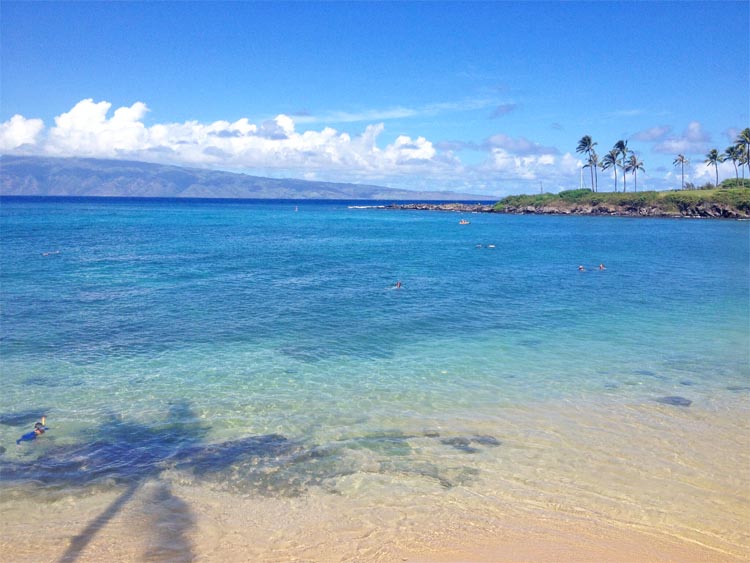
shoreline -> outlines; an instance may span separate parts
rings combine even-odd
[[[712,204],[700,205],[686,208],[678,212],[668,211],[654,206],[642,207],[625,207],[608,204],[592,205],[573,204],[565,206],[544,206],[522,205],[518,206],[506,205],[501,209],[494,204],[436,203],[421,203],[391,204],[377,207],[382,209],[395,210],[410,210],[467,213],[484,213],[514,215],[552,215],[565,216],[569,215],[653,218],[729,219],[740,220],[750,219],[750,213],[743,213],[739,210],[720,204]]]

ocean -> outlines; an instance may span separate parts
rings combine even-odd
[[[209,559],[225,526],[197,517],[219,496],[236,508],[264,506],[268,514],[291,506],[309,531],[323,521],[332,529],[307,535],[290,524],[255,523],[251,561],[315,559],[311,546],[338,542],[337,560],[387,560],[405,548],[439,541],[403,524],[405,515],[424,523],[439,514],[449,521],[441,541],[455,546],[479,520],[488,535],[510,514],[578,518],[692,543],[726,558],[750,554],[750,266],[750,223],[735,221],[467,214],[380,209],[382,202],[204,200],[4,197],[0,201],[0,406],[1,550],[15,549],[12,561],[31,560],[35,538],[22,539],[35,511],[60,513],[49,540],[62,541],[63,557],[81,559],[107,537],[104,528],[88,529],[112,502],[122,501],[103,523],[124,519],[145,527],[167,496],[184,523],[154,539],[134,532],[129,548],[151,560]],[[15,443],[44,414],[49,430],[34,441]],[[373,533],[341,537],[333,521]]]

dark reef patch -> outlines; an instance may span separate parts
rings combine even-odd
[[[671,405],[675,406],[688,407],[692,404],[692,400],[687,399],[683,397],[677,396],[667,396],[656,399],[657,402],[664,404]]]

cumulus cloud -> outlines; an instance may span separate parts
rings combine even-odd
[[[699,185],[708,182],[715,183],[716,179],[716,171],[713,165],[708,165],[701,160],[692,166],[692,173],[689,180]],[[718,169],[719,183],[727,178],[735,178],[735,172],[734,166],[731,161],[725,161],[718,164]],[[687,173],[686,180],[687,181]]]
[[[693,154],[705,152],[708,148],[708,143],[711,137],[705,132],[704,132],[700,123],[696,121],[691,121],[680,136],[672,136],[655,145],[653,150],[658,153],[673,154]]]
[[[556,148],[543,146],[523,137],[516,138],[500,133],[480,143],[462,141],[437,143],[423,136],[398,135],[391,141],[381,141],[386,127],[382,122],[368,124],[358,135],[328,127],[299,129],[295,118],[283,114],[257,124],[245,118],[234,121],[164,123],[144,124],[149,109],[143,101],[115,109],[110,102],[85,99],[54,119],[54,124],[47,129],[41,120],[15,116],[0,126],[0,145],[5,153],[30,153],[55,156],[79,156],[141,160],[160,163],[244,171],[258,171],[265,175],[308,177],[339,181],[362,181],[418,189],[461,189],[475,193],[503,191],[503,180],[531,180],[544,177],[558,179],[562,187],[566,178],[577,178],[581,162],[569,154],[561,155]],[[483,162],[468,167],[455,154],[464,149],[487,154]]]
[[[497,173],[502,179],[533,180],[544,178],[558,180],[565,178],[576,178],[582,165],[581,160],[568,153],[561,155],[556,148],[542,146],[522,137],[514,138],[504,134],[496,134],[485,141],[485,146],[489,148],[489,156],[482,166],[483,171]]]
[[[318,130],[296,131],[294,119],[283,114],[257,125],[244,118],[234,122],[220,121],[206,124],[195,121],[179,123],[161,123],[148,127],[142,122],[149,108],[142,102],[113,110],[110,102],[84,99],[71,109],[55,118],[55,125],[48,130],[46,137],[40,136],[44,127],[43,121],[16,116],[2,125],[0,142],[5,151],[11,151],[23,145],[33,145],[39,153],[58,156],[83,156],[117,158],[152,159],[157,154],[160,161],[192,165],[215,165],[232,168],[337,168],[351,170],[375,171],[434,162],[439,166],[444,165],[432,143],[423,137],[411,138],[402,134],[381,150],[375,142],[385,127],[381,124],[367,126],[362,134],[354,137],[329,127]]]
[[[0,124],[0,151],[12,151],[20,148],[26,145],[35,145],[40,134],[45,126],[41,119],[29,119],[17,114],[5,123]]]

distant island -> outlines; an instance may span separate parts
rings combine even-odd
[[[725,180],[719,188],[658,192],[652,191],[624,193],[620,192],[593,192],[587,188],[564,191],[556,194],[521,195],[509,196],[493,204],[435,203],[395,204],[386,207],[392,209],[410,209],[478,213],[533,214],[626,216],[641,217],[684,217],[746,219],[750,218],[750,187],[736,187],[736,180]]]
[[[1,155],[0,160],[0,195],[41,196],[204,198],[381,200],[398,201],[409,200],[444,201],[449,200],[496,201],[496,197],[440,191],[411,191],[372,185],[269,178],[243,174],[130,161],[87,158],[63,158]]]

